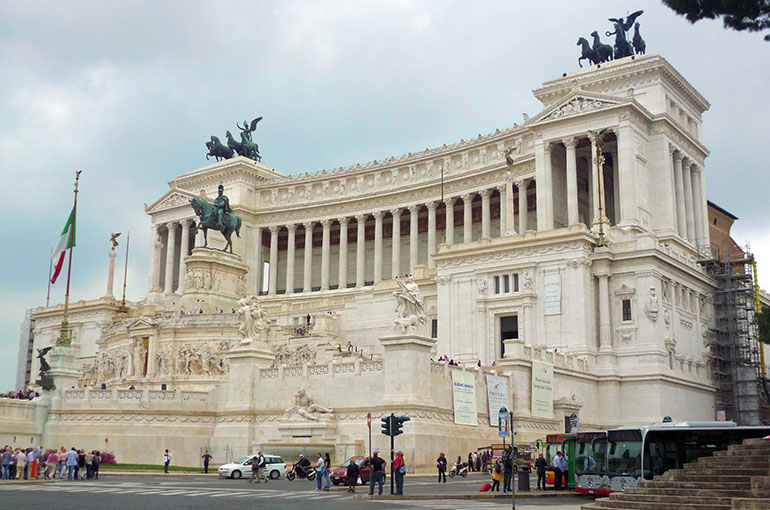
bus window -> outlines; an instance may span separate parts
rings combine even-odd
[[[598,440],[581,442],[579,448],[575,466],[575,471],[576,475],[587,474],[603,474],[604,461],[606,450],[606,442],[603,438]]]
[[[637,430],[622,430],[620,431],[611,431],[608,435],[609,451],[607,457],[607,474],[611,476],[628,475],[641,476],[641,467],[642,441],[641,432]]]

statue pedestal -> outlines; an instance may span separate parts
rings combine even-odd
[[[191,255],[184,258],[186,269],[181,303],[183,307],[188,307],[192,310],[204,309],[204,313],[212,313],[215,308],[221,308],[227,312],[236,307],[236,301],[247,294],[245,277],[249,269],[240,256],[209,248],[194,248]]]
[[[432,350],[436,343],[435,339],[414,334],[404,334],[383,337],[379,339],[384,348],[383,367],[383,373],[388,375],[388,380],[380,405],[395,405],[399,406],[410,405],[435,405],[429,393],[425,392],[426,384],[425,378],[430,376],[430,358]]]
[[[227,352],[226,356],[230,368],[223,388],[227,396],[228,408],[249,409],[255,399],[254,393],[257,389],[255,383],[258,378],[260,368],[267,368],[271,366],[276,355],[260,342],[252,341],[252,343],[238,347]]]
[[[72,348],[68,346],[55,346],[49,353],[47,357],[51,368],[47,373],[52,377],[56,389],[51,393],[50,409],[60,409],[63,401],[64,391],[77,387],[80,374],[76,367],[74,354],[72,352]]]

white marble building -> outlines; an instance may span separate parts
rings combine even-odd
[[[126,315],[108,311],[115,320],[75,353],[88,373],[80,377],[81,389],[60,395],[65,407],[52,402],[47,427],[49,438],[87,438],[93,427],[118,427],[116,443],[133,462],[168,444],[185,451],[203,446],[289,450],[295,445],[334,446],[338,457],[362,451],[367,409],[377,416],[396,410],[416,417],[402,438],[416,466],[429,466],[439,449],[453,456],[496,441],[496,429],[488,425],[484,374],[492,372],[508,377],[519,444],[562,429],[564,415],[578,412],[582,429],[655,421],[668,414],[679,419],[714,419],[713,393],[704,341],[711,326],[713,281],[697,263],[699,250],[709,245],[702,116],[710,104],[662,57],[648,54],[594,66],[545,83],[534,92],[544,109],[520,125],[431,150],[335,170],[290,177],[246,158],[223,160],[174,178],[167,193],[146,207],[152,239],[147,297]],[[203,243],[189,199],[214,198],[220,183],[243,223],[231,257],[193,248]],[[424,298],[427,322],[421,336],[403,343],[391,341],[394,278],[413,273]],[[444,353],[477,375],[479,426],[453,424],[451,368],[431,361]],[[262,348],[252,351],[239,347],[236,298],[254,294],[273,324]],[[532,416],[530,391],[533,360],[554,366],[553,416]],[[334,411],[334,419],[308,423],[285,419],[284,412],[300,388]],[[209,232],[209,248],[225,245],[218,232]],[[39,331],[49,308],[32,314]],[[137,423],[148,440],[137,451]],[[337,352],[351,341],[354,353]],[[600,173],[597,152],[605,159]],[[181,439],[178,427],[190,428]]]

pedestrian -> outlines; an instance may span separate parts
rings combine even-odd
[[[469,472],[473,472],[474,470],[474,464],[473,457],[472,453],[469,452],[468,457],[467,467]]]
[[[481,469],[480,461],[480,457],[477,452],[473,452],[474,471],[479,472]]]
[[[257,483],[263,483],[261,482],[267,483],[267,479],[265,475],[266,461],[265,457],[260,449],[257,453]]]
[[[553,462],[554,470],[554,490],[561,490],[562,480],[562,452],[558,451],[555,457]]]
[[[393,474],[395,482],[396,488],[395,495],[403,495],[403,486],[404,478],[406,471],[405,463],[402,451],[398,451],[395,459],[392,465]]]
[[[86,456],[84,450],[78,450],[78,472],[80,475],[80,480],[86,479]]]
[[[257,456],[253,456],[251,460],[250,459],[251,470],[251,474],[250,478],[249,483],[253,483],[256,478],[258,474],[258,460]]]
[[[22,449],[17,452],[17,460],[16,467],[17,465],[16,475],[16,479],[20,479],[25,478],[26,472],[25,470],[27,462],[27,458],[26,454]]]
[[[17,464],[17,460],[18,448],[14,450],[10,447],[8,447],[11,452],[10,462],[9,467],[9,474],[8,479],[16,479]]]
[[[569,466],[568,457],[562,450],[561,454],[560,465],[561,477],[564,481],[560,480],[560,485],[563,490],[568,490],[568,476]]]
[[[168,449],[166,449],[164,455],[164,473],[168,474],[168,470],[170,462],[171,462],[172,454]]]
[[[77,476],[78,454],[73,446],[70,451],[66,455],[67,477],[68,480],[76,480]]]
[[[546,474],[547,462],[541,453],[538,458],[535,462],[535,467],[537,472],[538,480],[538,489],[542,490],[546,490]],[[541,486],[541,480],[542,482],[542,489]]]
[[[509,450],[504,451],[502,458],[503,473],[504,475],[503,492],[511,491],[511,486],[513,470],[513,452],[512,448],[507,449]]]
[[[59,462],[58,463],[58,478],[63,479],[66,466],[66,460],[67,452],[63,446],[61,446],[58,453]]]
[[[355,493],[355,488],[358,483],[360,472],[359,466],[355,461],[351,460],[348,465],[346,473],[346,483],[348,486],[348,492]]]
[[[487,451],[484,451],[481,456],[482,470],[484,472],[488,472],[489,457]]]
[[[9,480],[9,470],[11,462],[11,458],[12,454],[10,447],[6,446],[3,450],[0,450],[0,456],[2,467],[2,479]]]
[[[324,471],[325,489],[330,491],[331,481],[330,483],[331,462],[330,457],[328,452],[326,452],[324,460]]]
[[[210,460],[213,458],[206,449],[205,452],[203,456],[202,456],[204,467],[204,474],[207,474]]]
[[[101,463],[102,459],[100,451],[95,451],[92,464],[92,478],[98,480],[99,470],[99,466]]]
[[[37,474],[38,461],[33,449],[31,447],[28,451],[27,459],[28,463],[28,479],[35,479]]]
[[[500,483],[503,479],[503,471],[502,464],[500,459],[496,459],[495,463],[492,470],[492,483],[491,487],[490,492],[499,492],[500,487]]]
[[[316,491],[320,491],[322,487],[323,480],[324,464],[324,460],[323,455],[319,452],[315,466],[317,486]]]
[[[375,483],[379,483],[378,495],[382,495],[383,483],[383,469],[386,464],[384,460],[379,457],[378,452],[374,451],[370,460],[371,471],[370,478],[370,489],[369,491],[370,495],[374,495],[374,489]]]
[[[444,453],[442,451],[437,459],[438,479],[438,483],[446,483],[446,474],[448,463]]]
[[[55,479],[56,474],[56,469],[58,464],[59,458],[56,450],[51,448],[48,452],[48,456],[47,461],[44,477],[47,480],[51,479],[52,472]]]
[[[86,466],[86,478],[90,480],[93,476],[93,464],[92,466],[94,454],[93,456],[93,452],[92,450],[87,452],[85,456]]]

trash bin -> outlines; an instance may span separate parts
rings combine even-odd
[[[530,466],[522,466],[518,471],[518,492],[530,492],[530,474],[531,470]]]

